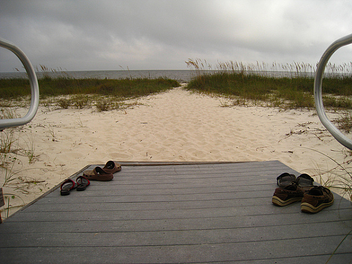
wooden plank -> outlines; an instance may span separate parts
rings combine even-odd
[[[52,230],[44,231],[42,228],[39,232],[14,233],[8,234],[9,241],[3,240],[0,243],[0,247],[12,248],[14,246],[10,241],[17,240],[15,247],[24,247],[28,246],[27,241],[32,241],[31,247],[59,247],[62,240],[66,241],[65,246],[72,247],[76,247],[79,241],[79,246],[93,246],[99,244],[99,239],[110,246],[126,247],[129,246],[149,246],[188,245],[209,244],[247,243],[251,242],[296,239],[301,239],[301,232],[310,233],[310,239],[328,237],[332,238],[345,235],[345,229],[341,226],[334,229],[329,229],[321,236],[320,231],[325,228],[326,223],[315,223],[315,226],[304,224],[292,224],[290,229],[283,233],[280,232],[281,228],[277,226],[245,227],[237,228],[231,227],[225,228],[193,229],[184,229],[167,230],[166,236],[166,230],[140,231],[124,231],[116,230],[94,231],[90,230],[85,232],[68,232],[65,230],[58,230],[54,233]],[[50,231],[50,241],[41,239],[37,240],[38,236],[43,237]],[[262,234],[267,234],[264,240]],[[300,228],[300,232],[296,231]]]
[[[311,244],[308,248],[306,238],[300,239],[248,242],[246,243],[223,243],[219,244],[207,243],[203,243],[196,245],[182,244],[184,245],[171,245],[163,246],[159,245],[151,246],[134,246],[120,247],[115,245],[101,246],[101,239],[95,240],[93,234],[88,240],[94,242],[93,246],[67,247],[62,246],[67,241],[67,237],[63,237],[58,243],[60,246],[54,247],[32,247],[0,248],[0,254],[4,263],[87,263],[196,263],[245,262],[243,261],[262,263],[262,261],[268,260],[272,263],[325,263],[334,248],[340,241],[340,237],[332,237],[312,238],[308,240]],[[343,244],[336,255],[339,257],[341,262],[331,262],[334,263],[348,263],[351,259],[348,245]],[[84,244],[85,240],[78,240],[75,244]],[[288,259],[294,260],[289,262]],[[319,259],[324,261],[318,262]]]
[[[283,172],[298,173],[278,161],[265,162],[206,164],[151,164],[134,166],[130,163],[124,166],[111,182],[93,182],[84,193],[73,191],[69,196],[63,197],[59,195],[59,190],[55,190],[0,225],[0,260],[5,263],[23,262],[28,263],[177,263],[220,263],[229,262],[252,263],[320,263],[326,261],[339,243],[352,227],[352,212],[350,203],[343,199],[339,200],[332,206],[315,215],[301,213],[299,203],[282,208],[271,205],[271,198],[276,185],[276,177]],[[339,248],[331,263],[342,263],[352,259],[352,249],[347,240]],[[82,170],[71,178],[81,175]],[[84,168],[92,169],[94,165]]]
[[[202,230],[215,229],[246,228],[269,227],[274,226],[282,230],[291,226],[296,227],[302,226],[302,228],[307,225],[309,229],[313,229],[312,225],[330,224],[334,224],[338,222],[348,225],[351,218],[350,209],[345,209],[343,212],[339,212],[338,216],[336,212],[331,212],[326,214],[324,219],[310,219],[307,215],[307,219],[303,216],[297,220],[292,217],[293,213],[289,214],[264,215],[244,216],[219,217],[197,218],[182,218],[160,219],[147,219],[109,220],[85,220],[95,224],[87,225],[85,221],[79,220],[75,221],[70,219],[68,221],[64,219],[60,221],[45,221],[43,218],[42,221],[36,221],[41,227],[40,231],[49,233],[62,232],[72,233],[81,231],[84,232],[108,232],[112,230],[124,232],[171,231]],[[27,221],[20,224],[19,226],[17,222],[7,222],[8,229],[2,230],[1,234],[20,234],[38,231],[38,227],[34,225],[32,221]],[[109,225],[106,221],[110,221]]]

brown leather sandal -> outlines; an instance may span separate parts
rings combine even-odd
[[[83,174],[83,176],[87,178],[87,179],[91,181],[91,180],[102,181],[111,181],[113,178],[114,177],[112,173],[106,173],[102,168],[98,167],[97,166],[94,170],[90,171],[85,171]]]
[[[109,173],[113,174],[117,172],[121,171],[121,168],[122,169],[120,164],[113,161],[108,161],[103,168],[101,168],[105,173]],[[95,175],[96,174],[92,171],[94,170],[87,170],[83,172],[83,176],[87,177],[87,176],[91,175]]]

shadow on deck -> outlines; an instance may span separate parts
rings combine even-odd
[[[198,263],[325,263],[345,236],[352,228],[352,210],[350,202],[335,194],[335,204],[316,214],[301,214],[299,202],[283,208],[272,205],[271,198],[276,186],[276,177],[283,172],[299,174],[277,160],[265,162],[223,163],[123,163],[123,170],[115,174],[114,180],[110,182],[94,182],[83,192],[72,191],[69,196],[61,196],[58,187],[22,211],[15,214],[0,225],[0,263]],[[342,243],[329,263],[350,263],[352,259],[352,243],[350,235]],[[71,177],[75,178],[79,175],[91,165]]]

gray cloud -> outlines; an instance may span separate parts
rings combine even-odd
[[[122,68],[137,69],[186,69],[185,59],[198,58],[204,59],[215,65],[219,61],[266,62],[291,63],[295,61],[315,64],[331,42],[350,33],[350,26],[352,22],[352,3],[348,0],[252,0],[246,1],[226,0],[174,0],[164,1],[160,0],[96,1],[53,0],[39,1],[28,1],[13,0],[0,2],[0,37],[8,40],[19,46],[36,66],[45,65],[50,68],[61,68],[69,70],[117,70]],[[0,71],[12,71],[21,65],[15,57],[4,49],[0,49]],[[350,46],[336,53],[332,59],[338,63],[349,62]]]

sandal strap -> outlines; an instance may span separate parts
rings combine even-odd
[[[60,188],[62,191],[62,187],[67,183],[71,183],[74,185],[69,189],[74,189],[76,187],[76,183],[71,179],[67,179],[61,184]]]
[[[90,181],[86,178],[88,177],[82,176],[78,176],[80,177],[77,177],[76,181],[78,185],[86,184],[82,181],[85,180],[87,181],[87,186],[90,185]]]

